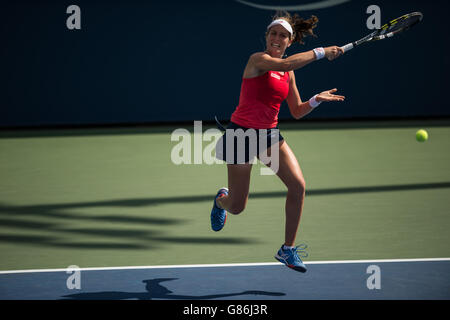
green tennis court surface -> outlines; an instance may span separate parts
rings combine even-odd
[[[209,217],[213,197],[219,187],[226,186],[226,165],[174,165],[170,157],[174,143],[170,138],[173,127],[144,128],[13,131],[0,131],[0,270],[82,267],[134,266],[258,262],[274,262],[273,256],[284,239],[284,212],[285,188],[276,176],[261,176],[258,164],[253,168],[249,204],[240,216],[230,216],[224,229],[218,233],[211,231]],[[410,122],[307,123],[303,122],[280,124],[281,132],[299,159],[307,184],[307,196],[297,240],[309,244],[309,260],[392,259],[450,257],[450,120]],[[427,129],[430,139],[422,144],[415,140],[415,131],[421,128]],[[192,131],[192,125],[183,126]]]

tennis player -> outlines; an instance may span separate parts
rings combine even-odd
[[[259,142],[261,135],[267,135],[268,143],[264,151],[258,143],[256,157],[262,152],[273,153],[273,148],[278,148],[278,167],[275,173],[287,187],[287,195],[285,207],[285,241],[274,257],[295,271],[306,272],[306,268],[299,256],[304,257],[305,246],[295,246],[295,240],[300,221],[305,195],[305,181],[299,164],[293,152],[278,130],[278,115],[281,103],[286,100],[291,114],[297,120],[308,114],[322,102],[343,101],[345,96],[335,94],[336,88],[316,94],[307,101],[302,101],[296,85],[294,70],[325,57],[332,61],[345,52],[339,46],[322,47],[285,57],[285,50],[296,42],[303,44],[303,39],[307,36],[315,36],[313,30],[318,22],[318,18],[312,15],[310,19],[304,19],[286,12],[279,12],[268,26],[266,34],[266,51],[251,54],[243,73],[239,104],[231,117],[231,121],[227,128],[227,133],[231,130],[245,132],[252,130],[256,131]],[[211,214],[211,226],[214,231],[222,230],[226,221],[227,212],[237,215],[245,209],[248,198],[250,178],[252,166],[249,144],[247,140],[243,148],[234,147],[235,153],[245,152],[243,163],[236,162],[236,153],[231,160],[226,157],[226,145],[233,142],[224,134],[220,141],[220,148],[216,146],[216,157],[227,162],[228,172],[228,188],[221,188],[216,194]],[[270,169],[271,163],[265,163]]]

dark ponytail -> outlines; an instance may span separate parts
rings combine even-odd
[[[293,40],[294,43],[297,42],[304,45],[303,39],[308,36],[318,37],[314,33],[314,27],[315,29],[319,20],[316,16],[312,15],[309,19],[305,19],[301,18],[298,14],[291,15],[288,11],[278,11],[273,20],[279,19],[283,19],[290,23],[294,31]]]

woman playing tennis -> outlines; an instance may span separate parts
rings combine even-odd
[[[266,37],[266,51],[251,54],[243,73],[239,104],[232,115],[230,123],[227,128],[227,134],[223,135],[216,148],[216,157],[227,162],[228,176],[228,188],[221,188],[215,197],[211,215],[211,226],[214,231],[221,231],[226,221],[227,213],[238,214],[244,210],[247,203],[252,165],[252,149],[248,139],[239,147],[233,146],[235,152],[231,160],[226,156],[227,146],[237,139],[226,139],[229,131],[247,132],[251,129],[255,131],[258,139],[255,156],[259,157],[262,152],[271,155],[276,147],[278,152],[277,167],[275,173],[287,187],[285,231],[284,243],[274,257],[295,271],[306,272],[306,268],[298,255],[305,247],[295,247],[295,241],[302,211],[305,194],[305,181],[297,159],[287,143],[278,131],[278,115],[281,103],[286,100],[291,114],[296,119],[300,119],[309,113],[322,102],[343,101],[344,96],[334,94],[338,89],[327,90],[315,95],[307,101],[303,102],[297,89],[294,71],[310,63],[325,57],[331,61],[345,52],[338,46],[322,47],[292,55],[284,59],[285,50],[295,42],[302,43],[304,38],[309,35],[313,36],[318,20],[315,16],[305,20],[296,15],[291,16],[288,12],[277,14],[267,28]],[[267,136],[267,149],[259,143],[261,136]],[[244,161],[236,162],[239,154]],[[267,167],[271,167],[272,163],[266,162]]]

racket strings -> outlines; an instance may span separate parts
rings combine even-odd
[[[388,33],[397,33],[408,29],[417,23],[422,20],[422,14],[418,13],[414,13],[404,17],[391,21],[387,27],[388,28],[382,28],[382,31],[383,30],[381,34]]]

